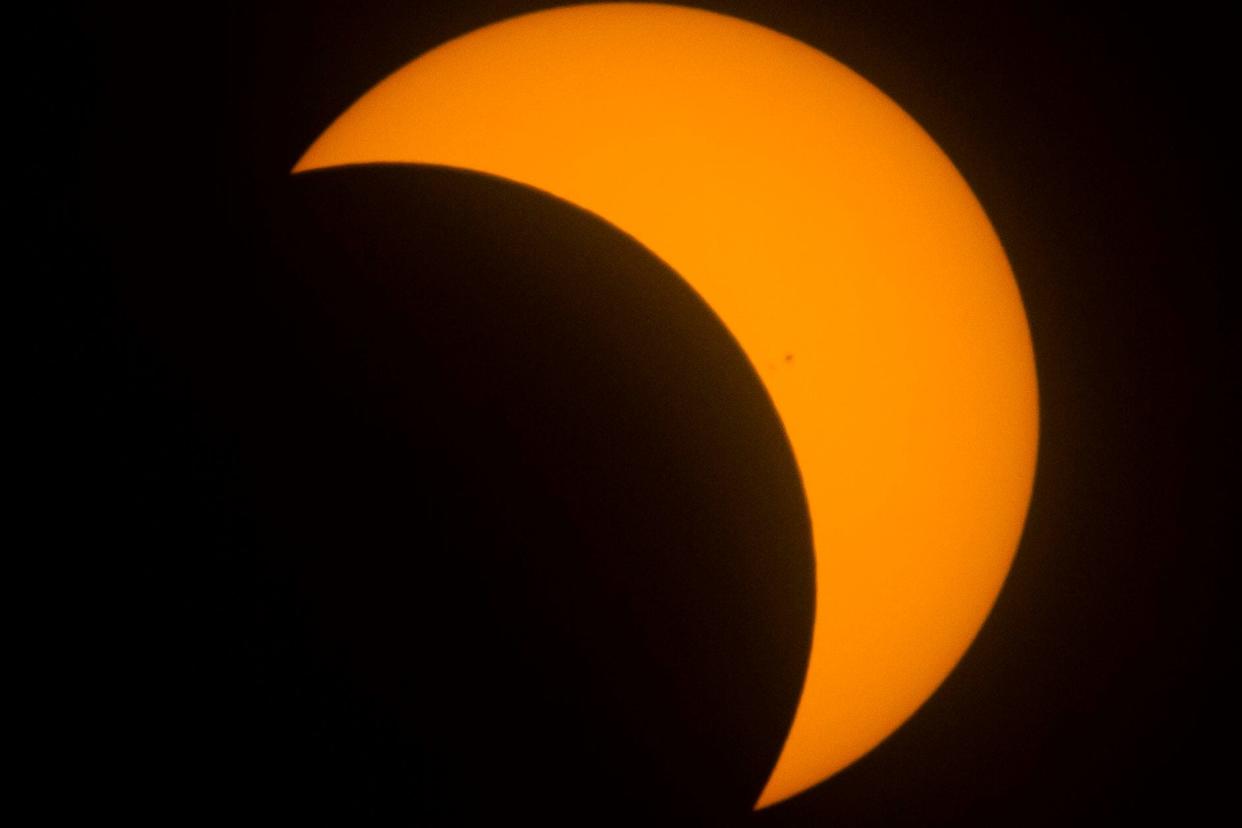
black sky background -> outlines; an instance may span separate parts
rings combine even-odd
[[[294,160],[336,115],[387,73],[448,38],[545,3],[307,3],[74,7],[47,28],[33,104],[48,149],[20,171],[39,185],[36,275],[58,299],[47,336],[68,348],[71,403],[49,410],[38,437],[59,460],[37,484],[57,510],[50,537],[88,589],[61,621],[70,676],[52,697],[72,748],[56,761],[61,797],[104,811],[160,818],[251,815],[452,824],[844,825],[1088,825],[1142,817],[1192,822],[1226,799],[1232,730],[1223,665],[1237,659],[1226,595],[1227,503],[1237,442],[1225,401],[1233,364],[1224,291],[1227,139],[1222,114],[1231,99],[1222,18],[1191,7],[1059,9],[1043,3],[703,3],[800,38],[858,70],[916,118],[955,162],[990,215],[1017,275],[1034,336],[1041,397],[1041,446],[1035,493],[1019,554],[995,610],[957,671],[909,723],[856,765],[796,800],[752,817],[743,806],[764,781],[796,701],[809,620],[809,552],[795,470],[763,391],[712,314],[641,249],[570,207],[482,177],[406,168],[288,178]]]

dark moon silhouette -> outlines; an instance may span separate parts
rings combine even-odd
[[[213,424],[231,436],[243,478],[250,561],[283,590],[282,630],[259,625],[245,634],[263,647],[292,636],[307,670],[324,674],[341,695],[320,714],[342,722],[339,704],[354,708],[409,758],[389,788],[367,790],[391,814],[451,800],[453,813],[491,820],[519,810],[571,819],[609,801],[617,821],[673,816],[717,825],[748,814],[779,752],[801,688],[813,619],[814,563],[798,473],[775,411],[744,355],[706,305],[671,271],[631,239],[576,207],[500,179],[434,168],[365,166],[293,176],[271,218],[255,284],[218,272],[212,300],[189,296],[175,334]],[[331,803],[365,795],[351,788],[350,758],[279,750],[266,761],[299,763],[320,782],[300,797]],[[247,734],[213,730],[184,738],[254,740],[258,729],[310,727],[291,710],[275,724],[244,717]]]

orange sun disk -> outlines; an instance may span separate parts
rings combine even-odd
[[[804,688],[786,744],[756,808],[788,798],[851,764],[890,734],[930,696],[962,656],[996,600],[1020,538],[1032,486],[1037,451],[1038,411],[1034,356],[1020,295],[1001,245],[968,185],[932,139],[889,98],[841,63],[793,39],[732,17],[678,7],[642,4],[601,4],[540,11],[482,28],[420,56],[363,95],[310,147],[294,171],[373,162],[433,164],[489,173],[545,191],[587,209],[631,235],[680,274],[716,312],[756,368],[782,420],[801,474],[810,514],[816,560],[816,620]]]

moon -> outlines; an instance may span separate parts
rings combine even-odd
[[[618,3],[566,7],[524,15],[478,29],[421,55],[372,88],[333,122],[295,165],[294,172],[369,162],[438,165],[491,174],[538,189],[590,211],[636,239],[680,275],[711,307],[751,361],[779,413],[802,478],[816,559],[816,614],[804,685],[788,736],[756,809],[790,798],[853,763],[897,729],[935,691],[966,651],[994,604],[1017,549],[1032,490],[1038,443],[1038,396],[1032,343],[1018,287],[998,237],[963,177],[925,131],[893,101],[843,64],[799,41],[740,19],[676,6]]]

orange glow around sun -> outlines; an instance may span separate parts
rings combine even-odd
[[[434,164],[488,173],[539,189],[595,213],[642,243],[683,277],[715,311],[748,356],[779,412],[801,474],[810,514],[816,560],[816,618],[805,684],[790,733],[757,808],[791,797],[855,761],[900,726],[934,691],[964,654],[997,597],[1019,541],[1033,482],[1038,436],[1037,390],[1032,346],[1017,285],[993,228],[965,181],[929,136],[890,99],[848,68],[805,44],[745,21],[692,9],[648,4],[601,4],[533,13],[479,29],[420,56],[369,91],[333,123],[299,161],[294,171],[373,162]]]

